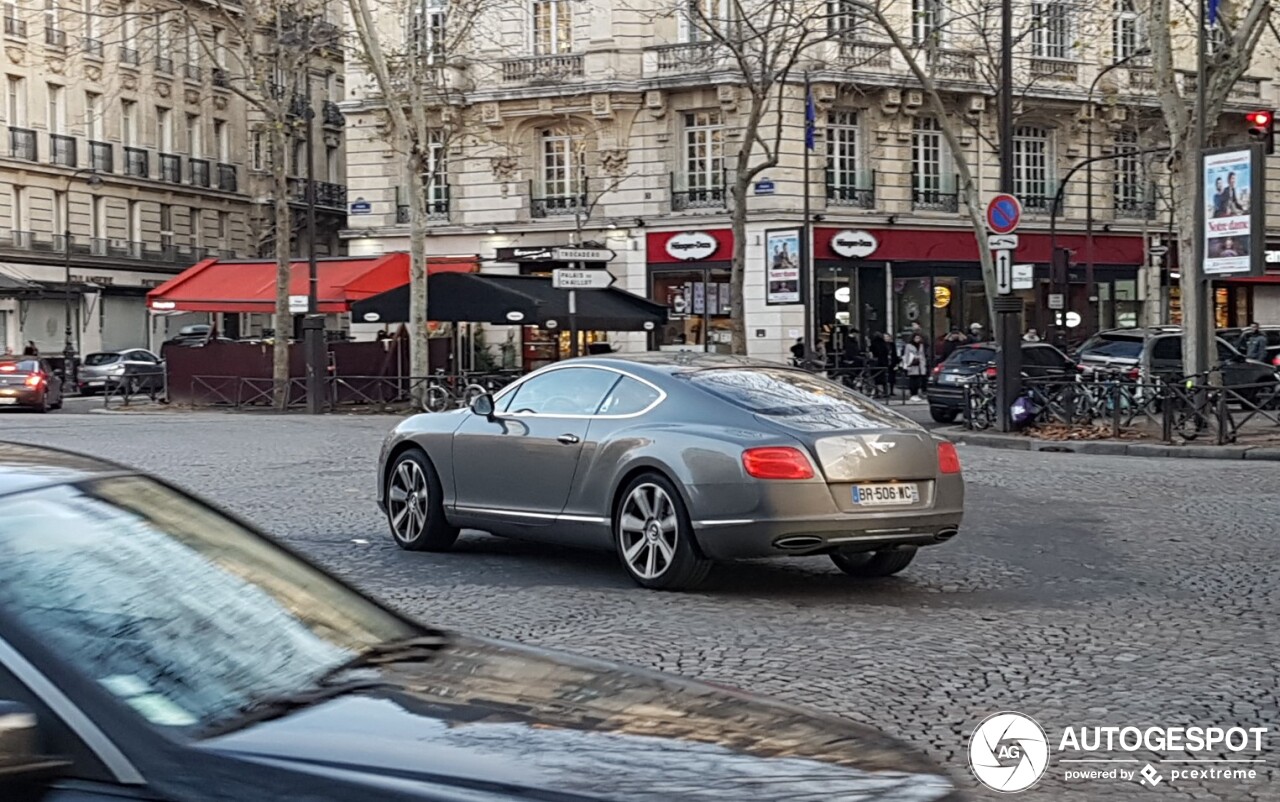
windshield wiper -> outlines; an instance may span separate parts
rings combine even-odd
[[[350,670],[403,662],[425,662],[434,658],[439,651],[449,643],[448,637],[442,633],[434,633],[426,635],[387,641],[369,647],[350,658],[325,671],[316,681],[317,686],[329,686],[336,677]]]

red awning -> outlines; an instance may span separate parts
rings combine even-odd
[[[273,313],[275,309],[276,263],[270,260],[228,261],[212,259],[200,262],[148,293],[147,305],[155,311],[219,312],[229,313],[244,312]],[[409,279],[409,254],[398,252],[364,257],[337,257],[320,259],[317,264],[318,311],[325,313],[349,312],[351,303],[406,284]],[[433,257],[428,260],[428,272],[475,272],[478,266],[475,257]],[[306,260],[292,262],[289,292],[290,296],[307,296],[309,287],[309,266]]]

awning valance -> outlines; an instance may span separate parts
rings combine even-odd
[[[428,284],[428,319],[435,321],[530,325],[565,328],[569,327],[567,291],[554,288],[549,277],[464,273],[438,273],[430,276]],[[667,321],[667,307],[613,287],[602,290],[581,290],[577,292],[576,315],[579,328],[606,331],[638,331],[652,329]],[[407,284],[352,304],[352,321],[384,324],[408,321],[409,289]]]
[[[211,259],[200,262],[147,294],[147,306],[154,311],[223,312],[227,313],[244,312],[271,313],[275,310],[276,288],[276,263],[272,260],[235,261]],[[317,281],[318,311],[324,313],[349,312],[352,303],[407,283],[409,274],[409,255],[403,252],[360,257],[327,257],[317,261]],[[478,267],[475,257],[435,257],[428,260],[428,272],[455,271],[474,271]],[[307,296],[309,287],[309,263],[305,260],[298,260],[291,263],[289,292],[290,296]]]

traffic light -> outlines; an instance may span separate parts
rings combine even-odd
[[[1247,113],[1246,118],[1249,125],[1248,133],[1252,141],[1265,145],[1265,154],[1273,154],[1275,150],[1274,121],[1274,110],[1257,110]]]

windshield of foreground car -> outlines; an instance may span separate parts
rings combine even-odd
[[[194,732],[262,698],[300,691],[335,667],[377,644],[421,632],[208,507],[148,478],[130,475],[38,490],[0,498],[0,613],[56,653],[67,669],[87,675],[154,725]]]

